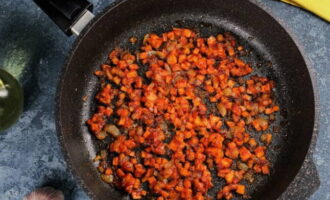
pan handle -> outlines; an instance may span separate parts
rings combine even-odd
[[[86,0],[32,0],[57,24],[57,25],[61,30],[69,36],[74,34],[78,36],[83,29],[94,17],[92,13],[93,5]]]

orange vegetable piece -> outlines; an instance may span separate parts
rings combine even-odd
[[[244,195],[245,193],[245,186],[243,185],[237,185],[236,193],[237,192],[239,194]]]

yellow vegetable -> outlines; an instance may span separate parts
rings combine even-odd
[[[328,0],[280,0],[283,2],[288,3],[295,6],[300,7],[304,9],[308,10],[319,16],[329,22],[330,22],[330,1]]]

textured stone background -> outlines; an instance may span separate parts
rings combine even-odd
[[[86,195],[77,185],[67,167],[62,155],[56,136],[54,121],[54,101],[56,86],[63,63],[73,41],[74,37],[68,38],[29,0],[0,0],[0,66],[19,77],[24,87],[25,95],[25,110],[17,124],[9,130],[0,134],[0,200],[13,200],[20,199],[34,188],[49,184],[59,187],[66,193],[66,199],[82,200],[89,199]],[[330,80],[330,25],[311,14],[299,9],[271,0],[255,0],[275,16],[286,25],[296,37],[305,50],[314,68],[320,91],[320,111],[321,111],[319,132],[314,153],[306,162],[306,167],[296,180],[292,194],[282,197],[282,199],[304,199],[303,196],[308,196],[317,185],[318,179],[310,163],[314,161],[319,175],[321,184],[317,191],[308,199],[313,200],[330,200],[330,123],[330,96],[329,92]],[[113,1],[111,0],[92,0],[95,6],[96,13],[100,12],[103,8]],[[301,193],[301,198],[294,197],[294,193]],[[301,192],[301,184],[307,189]]]

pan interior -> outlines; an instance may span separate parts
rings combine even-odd
[[[136,51],[139,44],[131,45],[127,39],[135,35],[141,43],[144,35],[151,32],[160,33],[168,31],[175,27],[185,27],[194,29],[205,37],[228,31],[233,33],[242,45],[252,53],[244,59],[251,63],[256,74],[266,76],[275,81],[276,85],[275,97],[281,109],[273,126],[280,127],[278,132],[273,135],[274,139],[268,151],[267,156],[273,164],[271,176],[257,176],[256,182],[247,186],[253,199],[276,199],[288,186],[300,168],[309,146],[314,126],[314,96],[311,82],[307,67],[301,54],[292,40],[282,27],[266,13],[250,2],[243,0],[215,0],[203,1],[195,0],[169,1],[153,0],[127,0],[111,6],[107,9],[99,19],[95,21],[78,41],[73,49],[62,78],[59,89],[58,104],[58,129],[61,141],[68,156],[68,161],[90,195],[98,199],[117,199],[128,198],[122,193],[112,188],[101,181],[92,159],[99,150],[106,148],[106,143],[98,141],[92,136],[85,125],[85,121],[90,117],[95,108],[94,97],[98,90],[98,81],[92,74],[101,64],[106,62],[107,55],[112,49],[119,47]],[[215,189],[210,192],[214,192],[223,184],[219,179]],[[81,100],[87,96],[87,101]]]

